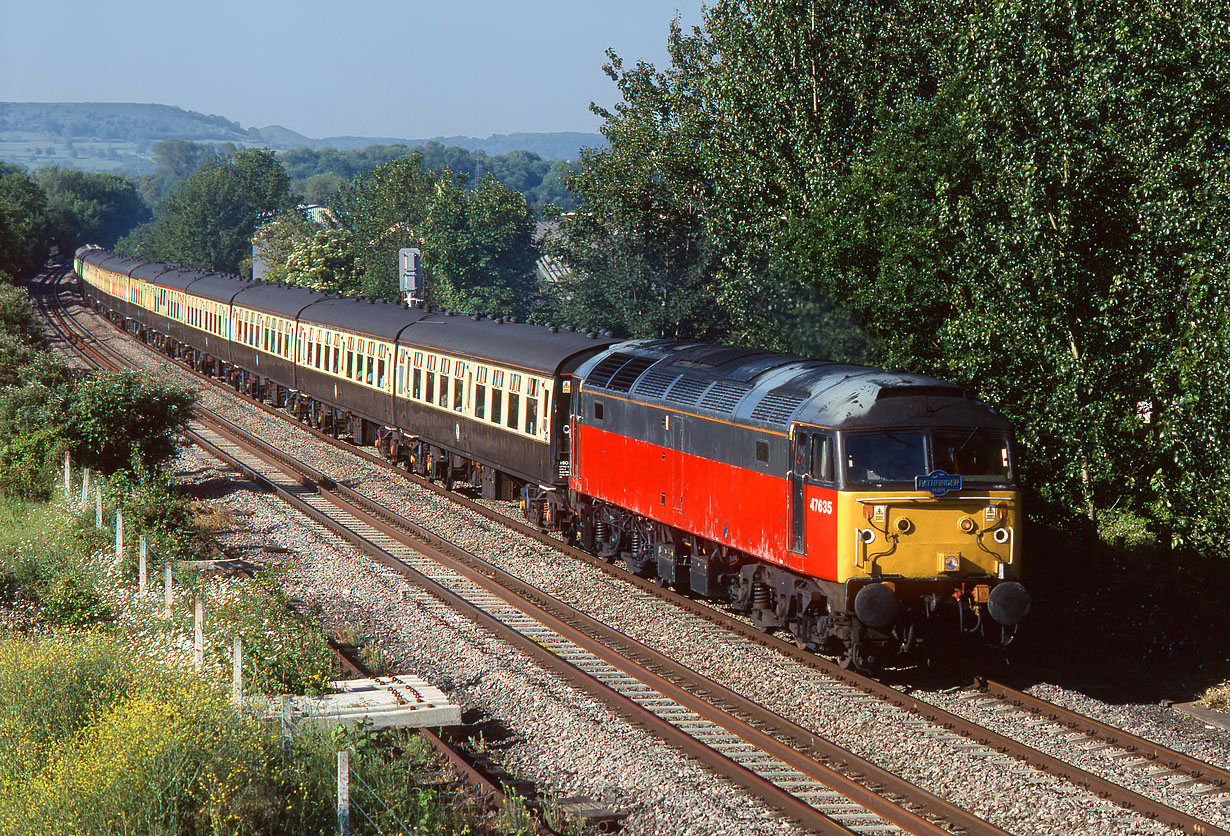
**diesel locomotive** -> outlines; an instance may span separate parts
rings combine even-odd
[[[346,435],[431,480],[470,482],[487,498],[517,500],[533,524],[562,532],[585,549],[659,583],[726,603],[766,631],[785,630],[799,643],[861,669],[958,653],[956,642],[975,637],[997,648],[1010,645],[1031,604],[1021,583],[1020,505],[1010,424],[961,388],[931,377],[740,348],[665,340],[619,340],[600,334],[342,296],[130,258],[91,246],[76,252],[75,268],[86,302],[132,334],[167,354],[335,435]]]

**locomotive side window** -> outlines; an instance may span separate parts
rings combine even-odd
[[[603,421],[604,413],[603,403],[595,401],[593,405],[593,416],[596,421]]]
[[[835,481],[833,450],[833,437],[825,434],[815,434],[812,438],[812,450],[810,475],[819,481],[830,483]]]
[[[769,461],[769,445],[767,441],[761,440],[757,440],[755,443],[756,458],[757,462],[767,464]]]

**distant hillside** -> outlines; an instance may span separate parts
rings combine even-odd
[[[351,149],[388,144],[423,145],[430,140],[495,155],[514,150],[532,151],[545,160],[575,159],[581,147],[606,145],[602,135],[574,132],[497,134],[484,139],[468,137],[435,137],[419,139],[350,136],[313,139],[281,126],[248,129],[219,115],[206,115],[168,105],[125,103],[0,103],[0,160],[33,168],[56,165],[94,171],[152,172],[152,146],[162,139],[180,139],[197,142],[232,143],[238,146],[266,146],[280,151],[301,147]]]

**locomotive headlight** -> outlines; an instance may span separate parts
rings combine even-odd
[[[972,533],[976,527],[974,520],[968,517],[963,517],[959,522],[959,528],[966,533]]]
[[[907,534],[911,532],[914,527],[912,522],[908,518],[902,517],[895,522],[897,530],[902,534]]]
[[[954,572],[959,571],[961,558],[959,553],[957,554],[946,554],[942,555],[942,571],[947,572]]]

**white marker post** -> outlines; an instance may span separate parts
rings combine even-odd
[[[194,662],[195,668],[198,673],[201,671],[203,663],[203,603],[202,599],[198,597],[195,602],[194,637]]]
[[[138,558],[138,595],[143,598],[146,594],[147,576],[147,549],[145,535],[143,534],[139,536]]]
[[[171,615],[173,594],[172,581],[172,567],[168,561],[165,565],[165,616],[169,619]]]
[[[96,527],[100,529],[103,528],[103,501],[101,489],[100,485],[96,487]]]
[[[238,707],[242,704],[242,648],[240,636],[235,636],[233,641],[232,666],[232,701],[234,705]]]
[[[80,505],[80,510],[83,514],[88,505],[89,490],[90,472],[89,468],[85,468],[83,475],[83,484]]]
[[[122,511],[117,509],[116,516],[115,560],[116,569],[120,568],[122,562],[124,545],[124,527]]]
[[[64,465],[63,470],[65,495],[67,500],[72,497],[71,476],[70,455],[66,450],[64,458]]]
[[[349,811],[350,813],[348,750],[342,750],[338,752],[337,773],[337,830],[338,836],[349,836],[350,832]]]

